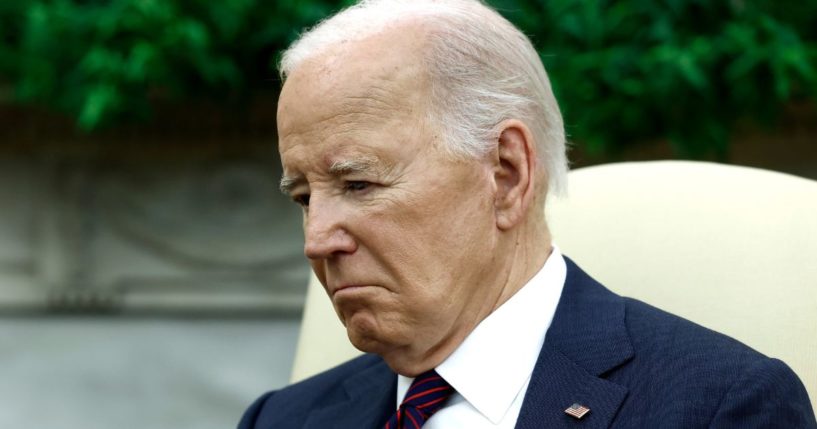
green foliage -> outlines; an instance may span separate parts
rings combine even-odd
[[[817,2],[666,0],[495,0],[489,2],[532,37],[549,72],[562,107],[570,137],[592,153],[608,153],[626,143],[668,137],[681,157],[726,157],[728,137],[736,121],[747,118],[770,124],[785,104],[795,99],[817,99]],[[230,107],[244,105],[255,93],[277,89],[275,65],[277,55],[301,30],[352,1],[335,0],[220,0],[44,0],[25,2],[0,2],[0,101],[54,106],[74,116],[79,126],[86,130],[149,114],[155,102],[209,98]]]
[[[530,36],[539,49],[563,108],[569,133],[591,152],[604,153],[625,142],[668,137],[680,156],[726,158],[729,132],[737,120],[747,118],[768,124],[787,102],[795,98],[815,99],[817,95],[817,2],[801,2],[797,11],[780,6],[784,2],[681,0],[638,0],[616,1],[591,0],[497,1],[492,2]]]
[[[3,2],[0,8],[0,77],[0,84],[12,84],[14,101],[54,106],[76,116],[79,127],[89,130],[130,115],[143,116],[149,112],[152,101],[207,97],[229,103],[239,104],[258,87],[263,87],[276,77],[273,61],[275,54],[294,38],[300,29],[313,23],[337,8],[337,2],[323,1],[199,0],[177,1],[155,0],[114,0],[108,1],[45,0],[29,2]]]

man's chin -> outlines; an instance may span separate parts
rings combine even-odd
[[[368,353],[382,354],[387,347],[384,343],[382,336],[378,331],[374,322],[363,315],[354,314],[344,319],[344,324],[346,328],[348,337],[353,346],[362,351]]]
[[[390,337],[386,336],[363,323],[357,324],[353,318],[353,323],[347,325],[347,334],[354,347],[363,352],[379,355],[393,371],[402,375],[413,377],[432,368],[426,359],[413,357],[411,345],[399,342]]]

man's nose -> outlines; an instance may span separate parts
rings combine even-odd
[[[311,260],[326,259],[344,253],[353,253],[357,247],[356,242],[347,230],[346,217],[343,210],[328,203],[318,200],[313,197],[306,215],[304,224],[305,240],[304,250],[305,256]]]

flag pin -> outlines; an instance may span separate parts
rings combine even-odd
[[[581,419],[590,412],[590,408],[589,408],[577,403],[575,403],[563,411],[566,412],[565,413],[577,419]]]

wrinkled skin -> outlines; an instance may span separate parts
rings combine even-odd
[[[353,344],[361,350],[380,354],[394,370],[410,377],[438,365],[482,319],[508,298],[545,262],[547,248],[531,249],[523,235],[536,232],[525,221],[532,196],[523,193],[510,216],[504,199],[520,175],[506,172],[500,149],[482,159],[457,160],[442,151],[438,127],[427,119],[429,82],[422,65],[423,29],[414,27],[390,32],[334,47],[299,65],[287,79],[278,104],[279,149],[284,169],[283,187],[304,209],[305,253],[334,306]],[[512,137],[520,139],[517,149],[531,155],[523,124]],[[531,184],[524,191],[533,194]]]

